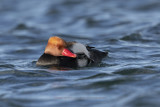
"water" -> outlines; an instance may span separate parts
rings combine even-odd
[[[0,0],[0,80],[0,107],[51,107],[55,106],[64,107],[80,107],[84,106],[91,107],[159,107],[160,89],[160,64],[160,47],[160,16],[159,12],[160,8],[160,0],[87,0]],[[38,67],[34,64],[43,52],[49,37],[55,35],[57,35],[68,41],[76,41],[93,46],[100,50],[109,50],[109,56],[104,59],[101,64],[93,67],[88,67],[75,69],[61,68],[48,68]]]

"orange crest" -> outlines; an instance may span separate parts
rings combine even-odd
[[[65,47],[66,46],[66,42],[62,39],[56,36],[52,37],[50,37],[48,41],[48,44],[56,46],[60,46]]]

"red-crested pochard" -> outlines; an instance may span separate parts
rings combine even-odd
[[[60,38],[56,36],[49,38],[48,43],[43,54],[40,57],[36,63],[36,65],[41,66],[53,65],[57,66],[74,67],[83,67],[87,66],[101,62],[102,59],[107,56],[108,52],[104,52],[97,50],[92,47],[87,46],[80,43],[74,42],[67,42]]]

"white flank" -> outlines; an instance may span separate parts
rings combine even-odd
[[[87,64],[87,60],[85,59],[78,59],[77,62],[79,67],[85,67]]]

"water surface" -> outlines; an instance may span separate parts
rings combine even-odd
[[[84,106],[91,107],[159,107],[160,89],[160,64],[160,47],[160,16],[159,12],[160,8],[160,1],[158,0],[107,0],[0,0],[0,107],[51,107],[55,106],[64,107],[80,107]],[[109,51],[109,56],[104,59],[99,65],[93,67],[89,67],[74,69],[52,67],[52,68],[37,67],[35,63],[39,57],[43,52],[49,37],[55,35],[57,35],[68,41],[76,41],[93,46],[100,50],[105,50]]]

